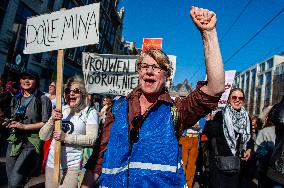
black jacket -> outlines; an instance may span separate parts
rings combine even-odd
[[[204,130],[204,132],[208,138],[209,142],[210,143],[214,137],[216,138],[216,142],[218,154],[222,156],[229,156],[233,155],[227,143],[226,139],[224,135],[223,128],[223,118],[222,111],[219,111],[214,117],[214,119],[206,122]],[[247,144],[247,149],[249,149],[253,150],[254,144],[254,142],[251,135],[251,139],[250,140]],[[209,144],[210,156],[210,158],[214,156],[215,156],[214,149],[213,150],[212,145],[213,144]]]

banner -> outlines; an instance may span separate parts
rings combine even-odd
[[[86,53],[84,52],[82,56],[82,69],[84,77],[84,80],[86,87],[88,93],[109,94],[126,96],[139,84],[139,80],[137,72],[136,61],[139,56],[131,55],[124,55],[102,54]],[[175,60],[175,56],[169,55],[169,58]],[[175,71],[175,61],[173,64]],[[172,75],[172,80],[175,75]]]
[[[218,107],[225,107],[226,103],[227,105],[227,99],[228,101],[229,94],[232,88],[232,84],[233,85],[236,72],[236,70],[231,70],[229,71],[225,71],[225,90],[220,99],[218,103]]]
[[[83,63],[82,67],[84,78],[85,83],[88,93],[101,93],[117,95],[121,95],[125,96],[133,89],[138,85],[138,77],[136,73],[136,63],[137,56],[123,55],[102,55],[90,53],[85,53],[84,51],[82,58],[83,58],[82,63]]]
[[[99,42],[99,21],[100,3],[96,3],[88,5],[74,8],[69,10],[65,10],[54,12],[53,13],[29,18],[26,25],[26,31],[25,46],[24,53],[27,54],[37,53],[61,49],[72,48],[87,45],[94,44]]]
[[[143,38],[142,51],[144,51],[150,48],[161,49],[162,49],[162,40],[164,39],[160,38]]]

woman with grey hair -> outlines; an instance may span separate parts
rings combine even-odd
[[[82,156],[83,146],[91,146],[94,144],[98,134],[98,118],[97,111],[94,109],[89,107],[88,102],[87,95],[83,80],[77,76],[69,78],[65,86],[64,92],[66,101],[66,105],[63,106],[62,111],[58,109],[53,109],[52,116],[46,124],[42,128],[39,133],[42,140],[48,140],[49,138],[53,138],[47,159],[45,187],[50,188],[58,187],[58,185],[53,182],[54,154],[55,141],[62,141],[60,168],[60,183],[59,187],[63,186],[70,188],[76,188],[78,185],[78,177],[80,169],[80,164]],[[54,121],[62,119],[62,130],[56,131],[54,129]]]
[[[196,7],[192,7],[190,11],[194,24],[196,24],[203,37],[206,65],[208,78],[208,82],[199,82],[195,90],[185,98],[177,98],[174,102],[171,98],[166,88],[166,81],[170,79],[171,71],[171,63],[166,54],[162,50],[156,49],[148,49],[143,52],[137,62],[139,79],[139,86],[126,96],[121,98],[115,102],[113,108],[107,113],[105,123],[102,129],[99,139],[99,144],[86,166],[87,171],[81,187],[94,187],[97,179],[100,187],[161,187],[165,188],[182,187],[186,186],[186,179],[181,162],[182,153],[178,141],[184,130],[194,125],[199,119],[207,114],[216,107],[220,97],[224,90],[224,73],[221,55],[219,48],[216,27],[216,16],[214,12],[204,9]],[[181,115],[173,117],[172,114]]]

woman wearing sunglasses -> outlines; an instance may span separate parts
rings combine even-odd
[[[243,166],[245,162],[250,158],[251,152],[253,148],[253,142],[251,134],[251,126],[249,117],[248,112],[244,109],[245,100],[245,96],[243,90],[239,88],[235,88],[231,90],[229,95],[228,102],[224,109],[216,114],[213,120],[207,122],[205,126],[205,133],[209,139],[211,145],[210,154],[210,181],[211,187],[228,188],[226,187],[236,188],[240,188],[240,173]],[[221,162],[228,166],[239,166],[239,168],[229,169],[225,169],[221,166]],[[224,163],[224,158],[228,159]],[[233,165],[237,163],[242,165]]]
[[[43,127],[40,131],[40,139],[46,140],[51,137],[53,138],[47,159],[46,170],[46,176],[45,187],[50,188],[58,187],[58,185],[53,182],[54,152],[55,141],[61,141],[62,144],[61,149],[60,183],[59,187],[63,186],[69,188],[78,187],[78,177],[80,169],[80,163],[82,155],[82,151],[83,146],[92,146],[97,138],[98,132],[98,118],[97,111],[94,109],[89,107],[87,95],[83,80],[79,77],[76,76],[69,78],[65,86],[64,92],[67,105],[63,105],[62,112],[55,108],[50,119]],[[54,121],[58,120],[62,119],[62,130],[58,131],[54,131]]]

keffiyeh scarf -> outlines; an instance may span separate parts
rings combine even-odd
[[[237,155],[236,154],[238,150],[237,145],[237,141],[241,135],[240,146],[244,146],[243,147],[238,149],[242,150],[246,150],[246,148],[247,144],[251,137],[250,130],[250,122],[248,114],[244,107],[241,108],[240,111],[237,111],[230,106],[231,105],[226,105],[226,106],[223,110],[223,125],[224,135],[226,139],[228,145],[233,155]]]

